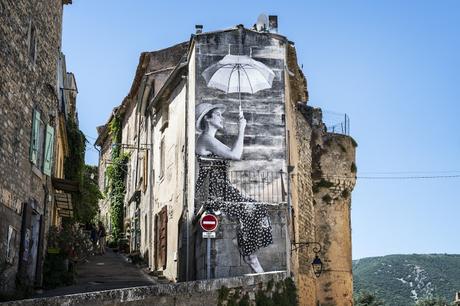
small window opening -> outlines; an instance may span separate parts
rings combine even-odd
[[[37,33],[35,25],[32,23],[30,24],[29,39],[29,58],[32,63],[35,64],[37,56]]]

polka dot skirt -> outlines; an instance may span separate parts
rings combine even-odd
[[[220,211],[226,215],[230,220],[238,222],[237,240],[241,255],[246,256],[255,253],[259,248],[268,246],[273,243],[272,230],[266,204],[258,202],[251,198],[243,196],[239,190],[232,186],[227,176],[229,162],[213,154],[206,156],[197,156],[198,160],[199,170],[198,178],[196,184],[196,196],[203,201],[205,209],[213,212]]]

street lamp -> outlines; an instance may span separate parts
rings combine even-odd
[[[312,265],[313,271],[316,277],[319,277],[321,275],[323,267],[323,264],[321,260],[318,256],[319,255],[315,255],[315,257],[311,265]]]
[[[315,256],[311,264],[314,273],[316,277],[320,276],[323,270],[323,264],[321,260],[318,255],[321,251],[321,247],[320,243],[314,241],[300,242],[296,242],[292,241],[291,244],[291,252],[292,252],[299,249],[305,246],[308,250],[308,247],[312,246],[312,250],[315,254]]]

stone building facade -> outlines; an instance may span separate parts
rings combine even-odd
[[[352,305],[352,297],[350,204],[356,169],[354,162],[354,141],[348,136],[328,132],[321,118],[321,110],[307,106],[308,96],[306,80],[298,66],[294,45],[273,28],[246,29],[241,25],[227,30],[202,33],[200,29],[188,42],[155,52],[143,53],[129,94],[115,112],[123,117],[123,137],[121,145],[130,155],[127,173],[125,203],[125,233],[130,239],[130,249],[144,257],[152,271],[173,281],[178,281],[235,276],[261,271],[256,263],[265,271],[285,270],[296,280],[300,305]],[[199,225],[202,214],[216,214],[220,224],[208,250]],[[100,131],[97,143],[101,148],[100,177],[104,176],[108,147],[106,137],[107,124]],[[316,255],[323,261],[323,270],[320,278],[314,275],[311,263]],[[212,125],[216,132],[203,141],[203,135]],[[209,250],[210,270],[206,255]]]
[[[59,125],[60,104],[58,72],[60,58],[63,5],[72,1],[52,0],[44,2],[33,2],[25,0],[12,1],[0,0],[0,7],[0,155],[0,232],[0,295],[8,295],[18,289],[42,285],[43,264],[46,247],[46,234],[50,223],[54,202],[54,190],[52,179],[55,169],[54,151],[56,144],[56,131]]]

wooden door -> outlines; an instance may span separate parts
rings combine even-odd
[[[161,210],[160,215],[160,230],[159,234],[160,256],[160,263],[164,270],[165,268],[166,270],[167,256],[167,224],[168,220],[167,215],[167,210],[166,206]]]
[[[154,250],[155,264],[155,269],[157,270],[161,267],[166,270],[167,256],[167,224],[168,220],[167,213],[167,209],[165,205],[159,213],[155,215],[155,246]]]

